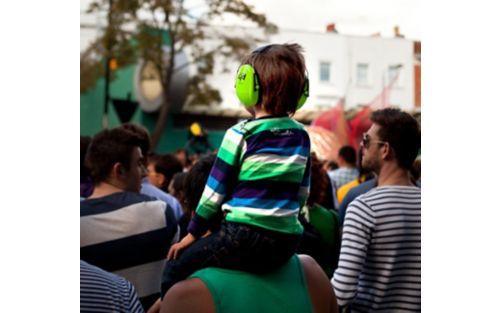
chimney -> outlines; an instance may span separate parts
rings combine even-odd
[[[395,38],[404,38],[404,35],[401,34],[399,30],[399,26],[397,25],[395,26],[394,27],[394,34]]]
[[[335,23],[331,23],[327,25],[326,28],[326,32],[337,33],[339,32],[336,29]]]

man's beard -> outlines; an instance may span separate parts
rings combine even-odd
[[[379,162],[376,160],[368,160],[365,158],[363,158],[362,162],[362,166],[365,171],[368,172],[373,172],[377,174],[379,174],[380,166]]]

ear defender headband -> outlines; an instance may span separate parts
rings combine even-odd
[[[260,96],[260,86],[257,73],[254,68],[253,64],[245,64],[240,66],[237,72],[235,83],[236,94],[241,103],[247,108],[251,108],[258,103]],[[297,105],[297,110],[303,106],[309,96],[309,80],[306,72],[303,89]],[[252,54],[263,53],[275,44],[273,44],[261,47],[253,51]]]

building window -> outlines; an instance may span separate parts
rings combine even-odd
[[[367,86],[369,83],[368,77],[369,73],[369,65],[365,63],[359,63],[357,64],[356,79],[357,85],[362,86]]]
[[[388,83],[391,83],[396,76],[398,76],[396,82],[395,81],[395,86],[401,86],[401,80],[399,76],[401,76],[401,69],[402,65],[400,64],[396,65],[390,65],[388,69]]]
[[[320,62],[320,82],[330,82],[330,62]]]

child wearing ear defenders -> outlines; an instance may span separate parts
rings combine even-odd
[[[303,125],[290,117],[303,105],[308,95],[308,80],[301,46],[297,44],[274,44],[257,49],[244,58],[236,76],[236,93],[240,100],[253,117],[235,125],[226,132],[194,216],[188,227],[188,234],[178,243],[173,245],[169,251],[162,279],[162,297],[176,282],[185,279],[199,269],[212,266],[260,273],[273,270],[287,262],[295,252],[303,230],[298,218],[299,209],[305,204],[309,193],[310,177],[310,141]],[[221,215],[221,211],[224,215],[219,230],[207,234],[208,229]]]

